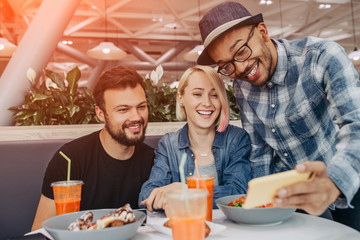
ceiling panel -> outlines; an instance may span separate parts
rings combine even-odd
[[[128,56],[121,61],[140,62],[145,62],[132,50],[135,46],[156,61],[172,50],[177,49],[179,53],[166,61],[178,64],[179,68],[168,71],[167,81],[178,79],[185,67],[194,63],[185,62],[183,55],[201,42],[197,24],[201,16],[214,6],[225,1],[217,0],[101,0],[82,0],[80,5],[64,33],[63,40],[71,40],[73,44],[69,46],[84,53],[106,39],[111,41],[128,52]],[[245,5],[252,14],[263,13],[265,21],[272,37],[277,38],[285,37],[289,39],[301,38],[310,35],[336,41],[344,47],[348,53],[355,47],[350,4],[350,0],[273,0],[271,5],[262,5],[256,0],[239,1]],[[0,0],[1,6],[0,23],[0,33],[14,43],[18,44],[35,15],[42,1],[38,0]],[[55,66],[59,66],[63,63],[81,64],[69,56],[57,51],[51,61],[56,62]],[[354,9],[354,18],[356,36],[360,36],[360,0],[353,0]],[[319,9],[320,4],[331,4],[331,8]],[[2,66],[5,66],[8,59],[2,59]],[[142,68],[138,70],[148,73],[149,69]],[[84,71],[91,71],[91,68],[85,68]],[[116,62],[108,65],[122,64]]]

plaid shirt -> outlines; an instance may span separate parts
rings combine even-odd
[[[238,105],[241,111],[242,123],[245,130],[249,133],[252,144],[252,150],[251,155],[252,177],[257,177],[287,170],[294,169],[297,163],[318,160],[325,162],[327,166],[328,175],[345,196],[347,201],[343,198],[338,198],[334,205],[341,207],[351,206],[350,202],[360,186],[360,81],[357,73],[342,47],[333,42],[312,37],[308,37],[301,40],[288,41],[283,39],[273,41],[277,47],[278,59],[276,69],[272,77],[264,86],[256,87],[247,82],[234,79],[233,85]]]

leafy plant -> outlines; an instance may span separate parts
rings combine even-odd
[[[161,78],[163,74],[163,69],[160,64],[156,69],[152,71],[150,76],[147,74],[145,79],[147,96],[148,97],[149,117],[149,122],[166,122],[177,121],[176,116],[176,100],[177,88],[171,88],[168,84],[164,83],[160,86],[157,86],[158,82]]]
[[[65,79],[58,74],[48,69],[44,69],[44,75],[48,78],[38,86],[35,83],[36,73],[30,68],[26,74],[31,82],[30,90],[26,94],[22,105],[8,108],[15,112],[12,117],[16,120],[16,125],[49,125],[72,124],[77,124],[100,123],[95,113],[95,102],[92,93],[88,88],[82,87],[78,87],[78,82],[81,76],[80,69],[76,67],[67,73]],[[146,89],[148,98],[149,116],[149,122],[168,122],[177,121],[176,116],[176,101],[177,87],[171,88],[169,84],[164,83],[160,86],[157,85],[163,74],[163,69],[160,64],[151,74],[145,77]],[[232,87],[229,84],[226,89],[228,98],[230,103],[230,120],[236,120],[240,119],[239,110],[237,106]]]
[[[176,98],[177,90],[176,88],[172,88],[167,84],[163,83],[162,87],[157,87],[152,85],[150,79],[146,79],[146,87],[148,99],[149,115],[149,122],[166,122],[177,121],[176,116]]]
[[[228,98],[230,111],[230,120],[240,120],[240,111],[236,103],[236,99],[234,93],[233,87],[231,85],[227,85],[226,89],[226,93]]]
[[[48,125],[73,124],[100,123],[95,113],[95,102],[92,93],[88,88],[82,87],[78,87],[78,81],[81,77],[81,73],[78,67],[75,67],[66,74],[66,79],[51,70],[45,69],[44,74],[48,79],[38,86],[37,86],[34,80],[35,78],[35,72],[30,68],[27,73],[28,78],[32,82],[29,91],[25,96],[23,105],[8,108],[15,112],[12,117],[16,120],[16,125]]]

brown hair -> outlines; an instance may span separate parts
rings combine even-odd
[[[128,87],[135,88],[139,83],[144,90],[146,94],[146,86],[144,81],[142,77],[138,74],[134,68],[125,66],[118,66],[106,71],[101,75],[93,90],[93,93],[96,104],[98,106],[104,111],[105,110],[104,105],[104,92],[108,89],[123,89]]]

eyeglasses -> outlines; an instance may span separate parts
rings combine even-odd
[[[227,62],[223,65],[218,67],[218,68],[217,72],[225,76],[229,76],[235,72],[236,68],[234,62],[244,62],[250,57],[252,53],[252,49],[248,46],[248,43],[254,34],[254,30],[256,26],[253,26],[251,30],[248,38],[246,42],[237,50],[233,56],[232,60]]]

